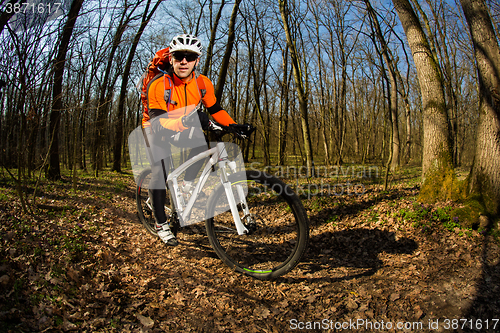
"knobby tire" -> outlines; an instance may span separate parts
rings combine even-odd
[[[246,183],[248,191],[247,202],[252,218],[256,223],[256,229],[249,234],[243,235],[238,235],[231,212],[228,208],[226,193],[222,184],[216,186],[207,203],[207,216],[215,216],[205,221],[208,238],[212,247],[221,260],[237,271],[261,280],[274,279],[287,273],[299,263],[307,248],[309,237],[309,224],[306,212],[298,196],[293,192],[292,188],[275,177],[263,172],[254,170],[246,172]],[[236,195],[236,186],[241,183],[242,175],[235,174],[228,177],[231,183],[232,192]],[[240,218],[244,217],[239,203]]]

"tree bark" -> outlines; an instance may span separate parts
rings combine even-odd
[[[235,30],[236,20],[241,0],[236,0],[233,9],[230,20],[226,50],[222,60],[222,62],[219,73],[218,81],[215,88],[215,95],[218,101],[222,100],[222,95],[230,60],[234,43],[235,37]]]
[[[312,170],[313,164],[313,156],[309,125],[308,110],[308,91],[306,82],[304,80],[304,76],[300,66],[297,49],[294,40],[293,40],[288,22],[289,12],[287,6],[287,0],[280,0],[279,5],[282,19],[287,41],[288,48],[290,49],[292,64],[299,103],[302,130],[305,154],[306,154],[306,165],[308,172]]]
[[[458,142],[457,113],[458,103],[455,91],[452,84],[452,78],[451,63],[448,50],[448,44],[446,40],[447,35],[447,26],[444,15],[445,15],[444,10],[440,9],[442,19],[441,21],[440,16],[434,7],[435,1],[427,0],[426,1],[433,15],[435,28],[435,33],[433,34],[427,21],[429,40],[435,40],[434,49],[436,62],[439,61],[438,54],[439,54],[442,64],[440,69],[446,94],[447,100],[448,113],[450,121],[450,131],[452,147],[452,155],[454,166],[458,166]],[[439,7],[443,6],[442,0],[440,0]]]
[[[54,64],[54,79],[52,91],[52,99],[53,99],[49,123],[49,134],[51,138],[49,145],[49,166],[47,172],[47,176],[49,179],[56,180],[61,178],[60,172],[59,145],[57,138],[60,125],[60,117],[62,106],[62,87],[65,62],[69,44],[78,15],[83,3],[83,0],[74,0],[69,11],[67,20],[64,26],[61,37],[57,55]]]
[[[111,96],[114,85],[119,75],[117,72],[114,80],[110,79],[112,67],[116,61],[115,56],[117,50],[121,42],[122,37],[129,25],[133,13],[138,6],[140,2],[138,1],[127,17],[127,9],[133,5],[125,7],[111,44],[111,49],[108,55],[107,63],[105,72],[100,91],[96,117],[96,128],[95,143],[93,148],[95,177],[99,177],[99,171],[104,163],[104,146],[106,121],[107,111],[110,110]]]
[[[489,215],[498,215],[500,206],[500,170],[499,166],[500,154],[500,50],[485,2],[480,0],[460,0],[470,31],[474,47],[474,53],[477,66],[479,86],[479,121],[476,140],[475,157],[471,174],[469,187],[470,193],[479,193]]]
[[[443,85],[439,67],[435,60],[428,41],[423,31],[420,23],[408,0],[393,0],[394,4],[403,27],[413,55],[419,81],[423,110],[423,149],[422,172],[423,184],[421,188],[421,199],[425,201],[445,200],[450,198],[451,194],[447,186],[450,182],[450,177],[453,178],[453,169],[448,118]]]
[[[381,45],[381,49],[380,52],[388,69],[390,88],[388,91],[390,96],[389,102],[391,126],[392,126],[391,133],[391,163],[390,167],[391,171],[395,171],[400,164],[400,139],[399,132],[398,109],[397,82],[396,75],[397,69],[392,56],[390,55],[390,51],[383,34],[376,14],[373,8],[368,0],[364,0],[373,25],[374,31]]]
[[[124,131],[123,125],[123,121],[125,105],[125,100],[127,96],[127,88],[132,62],[140,39],[147,25],[162,1],[163,0],[157,1],[148,16],[148,11],[151,0],[149,0],[145,9],[140,27],[135,36],[127,59],[123,73],[119,99],[118,103],[117,120],[114,142],[114,152],[113,171],[121,172],[122,150],[122,143]]]
[[[330,162],[331,160],[330,155],[329,142],[329,138],[327,134],[327,130],[329,121],[329,117],[328,113],[329,109],[325,93],[324,76],[323,71],[324,65],[322,60],[321,55],[320,26],[319,14],[314,8],[314,4],[312,7],[314,18],[315,37],[315,41],[317,48],[315,48],[318,65],[319,77],[320,102],[321,116],[321,129],[318,130],[321,134],[323,140],[323,144],[325,155],[324,161],[326,166],[330,166]]]
[[[281,94],[283,97],[280,104],[280,110],[278,130],[278,165],[283,166],[286,164],[286,150],[287,140],[288,124],[289,114],[288,110],[289,100],[289,94],[288,63],[288,48],[286,47],[282,50],[283,72],[283,79],[281,87]]]
[[[206,76],[208,76],[208,72],[210,68],[212,62],[213,50],[213,46],[215,42],[217,29],[222,13],[223,8],[225,4],[225,0],[222,0],[213,27],[211,27],[211,36],[207,48],[205,60],[204,67],[201,73]]]

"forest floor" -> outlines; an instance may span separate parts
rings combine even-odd
[[[498,232],[464,229],[448,215],[452,202],[426,206],[417,203],[419,170],[403,170],[394,177],[388,191],[382,191],[382,179],[353,176],[317,178],[309,182],[319,185],[308,191],[298,188],[310,220],[310,246],[301,263],[288,274],[273,281],[260,281],[234,272],[217,258],[204,234],[183,230],[179,233],[180,246],[168,248],[143,228],[137,219],[134,192],[135,184],[131,174],[102,173],[98,180],[80,174],[77,192],[71,190],[72,184],[69,180],[52,183],[42,181],[33,197],[33,184],[29,184],[29,201],[36,200],[32,215],[23,213],[13,184],[6,174],[0,181],[0,332],[50,332],[69,331],[92,332],[282,332],[286,331],[405,332],[496,332],[500,331],[500,255]],[[325,184],[343,184],[345,191],[329,189]],[[298,185],[295,179],[287,179],[291,184]]]

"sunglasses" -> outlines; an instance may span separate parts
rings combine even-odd
[[[199,56],[195,53],[189,52],[176,52],[172,53],[173,58],[178,61],[183,61],[181,60],[186,59],[187,62],[191,62],[196,60],[198,57]]]

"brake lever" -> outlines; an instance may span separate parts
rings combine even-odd
[[[209,120],[209,130],[214,131],[223,131],[223,128],[218,124],[211,120]]]
[[[230,124],[229,127],[235,129],[233,132],[235,134],[240,138],[243,139],[248,139],[251,135],[256,129],[256,128],[249,124]]]

